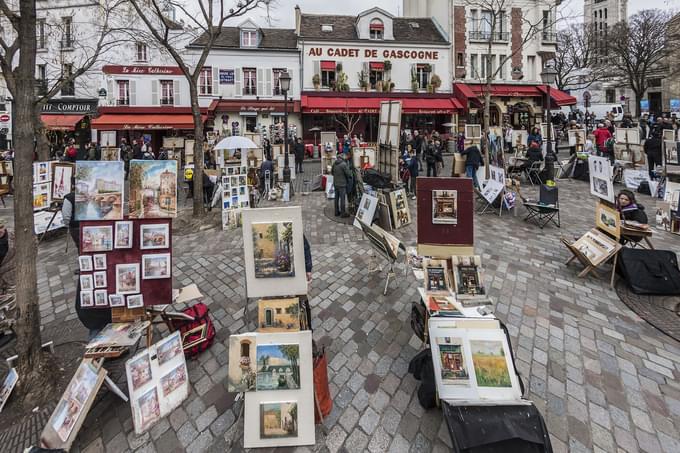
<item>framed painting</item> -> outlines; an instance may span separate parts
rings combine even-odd
[[[588,159],[590,178],[591,194],[610,203],[614,203],[615,199],[613,184],[613,172],[611,164],[608,158],[602,157],[590,156]]]
[[[284,299],[260,299],[258,302],[258,332],[291,332],[300,330],[300,307],[298,298],[288,298]]]
[[[425,288],[428,293],[442,293],[450,291],[450,283],[448,266],[446,260],[423,258],[423,268],[425,279]]]
[[[102,226],[81,226],[81,252],[87,253],[94,252],[107,252],[113,250],[113,231],[112,226],[108,225]]]
[[[471,255],[469,256],[452,256],[453,289],[457,298],[462,300],[488,297],[484,280],[484,275],[480,256]]]
[[[482,126],[478,124],[465,124],[465,140],[480,140],[482,136]]]
[[[169,229],[169,225],[164,223],[165,224],[144,224],[140,225],[140,249],[144,250],[157,249],[165,249],[170,248]]]
[[[162,254],[149,254],[142,255],[142,279],[146,280],[149,279],[160,279],[171,278],[171,257],[170,253],[166,253]]]
[[[574,147],[578,149],[582,149],[585,145],[586,139],[586,133],[585,129],[568,129],[567,132],[568,139],[568,143],[570,147]]]
[[[52,173],[53,175],[51,196],[52,200],[63,201],[64,197],[72,191],[72,179],[74,172],[74,165],[66,162],[52,163]]]
[[[75,176],[76,183],[75,200],[75,218],[80,221],[93,220],[123,220],[124,191],[125,179],[124,163],[120,161],[77,161]]]
[[[619,240],[621,223],[619,212],[614,207],[601,202],[596,205],[595,216],[596,226],[603,231],[609,234]]]
[[[407,195],[405,189],[398,189],[389,193],[389,196],[391,208],[392,222],[396,230],[411,223],[411,216],[408,204]]]
[[[355,227],[361,229],[360,221],[367,225],[372,225],[376,210],[378,206],[378,198],[374,196],[364,193],[361,200],[353,223]]]
[[[229,340],[228,380],[227,378],[228,391],[238,393],[251,391],[255,390],[257,364],[256,363],[256,334],[249,333],[240,335],[230,335]]]
[[[133,219],[152,218],[172,218],[177,216],[177,160],[132,160],[130,164],[129,179],[130,186],[129,205],[129,217]]]

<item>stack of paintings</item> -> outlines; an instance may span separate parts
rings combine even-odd
[[[238,218],[239,209],[250,207],[249,189],[247,177],[247,167],[238,165],[227,166],[222,168],[221,184],[222,188],[222,220],[223,229],[225,230],[239,226]]]
[[[48,210],[53,203],[58,204],[62,202],[65,196],[71,192],[72,186],[72,177],[74,169],[73,164],[66,162],[35,162],[33,165],[33,199],[34,221],[34,234],[41,234],[47,231],[52,231],[64,227],[63,218],[60,210]]]
[[[453,287],[456,298],[463,306],[484,305],[492,304],[490,299],[489,299],[484,281],[484,275],[480,256],[452,256]]]

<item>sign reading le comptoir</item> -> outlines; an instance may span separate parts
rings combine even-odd
[[[382,58],[388,60],[392,59],[421,60],[439,60],[439,51],[431,50],[414,50],[392,49],[385,49],[381,50],[377,49],[341,48],[334,48],[330,47],[325,49],[321,47],[313,47],[309,49],[308,56],[322,56],[333,57],[356,58]]]

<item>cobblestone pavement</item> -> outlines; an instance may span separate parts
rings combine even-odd
[[[517,365],[527,386],[527,395],[544,414],[555,452],[680,452],[680,343],[666,337],[638,317],[620,301],[605,279],[577,279],[577,267],[563,265],[569,255],[559,236],[576,237],[593,226],[594,203],[584,182],[560,181],[562,228],[539,229],[523,222],[521,216],[486,214],[475,218],[476,250],[482,255],[497,314],[509,327]],[[408,362],[423,346],[409,328],[409,304],[417,298],[415,277],[399,275],[386,296],[382,295],[383,276],[368,273],[368,245],[357,229],[330,221],[322,212],[327,202],[321,194],[298,195],[292,204],[303,204],[306,234],[311,243],[314,262],[313,287],[311,291],[314,338],[327,346],[334,409],[326,421],[327,434],[317,427],[317,445],[280,451],[447,452],[451,444],[440,410],[422,410],[416,397],[417,382],[407,372]],[[245,306],[241,233],[212,230],[174,238],[174,286],[197,283],[211,309],[218,333],[215,345],[197,360],[188,362],[192,390],[183,405],[141,437],[134,435],[129,407],[106,391],[89,414],[72,452],[173,451],[241,451],[243,421],[239,417],[241,405],[226,389],[228,335],[254,329],[255,301]],[[87,332],[74,317],[76,254],[72,248],[64,254],[65,238],[42,243],[39,266],[40,311],[46,340],[86,339]],[[23,427],[0,433],[3,451],[17,451],[29,441]],[[680,250],[680,238],[660,231],[652,240],[657,248]],[[415,224],[396,232],[409,246],[415,243]],[[44,424],[45,415],[35,415],[36,430]],[[652,200],[644,196],[642,202],[651,208]]]

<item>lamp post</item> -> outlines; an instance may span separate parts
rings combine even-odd
[[[291,179],[291,172],[289,166],[288,125],[288,92],[290,88],[291,77],[287,71],[280,74],[279,78],[280,88],[284,95],[284,158],[283,181],[285,183],[290,183]]]
[[[551,95],[550,97],[551,85],[555,82],[557,71],[550,65],[546,65],[540,75],[543,83],[547,85],[547,107],[546,114],[547,116],[546,121],[548,125],[547,138],[547,147],[545,160],[547,168],[547,180],[554,180],[554,163],[556,160],[556,156],[553,152],[552,141],[551,139],[552,135],[551,110]]]

